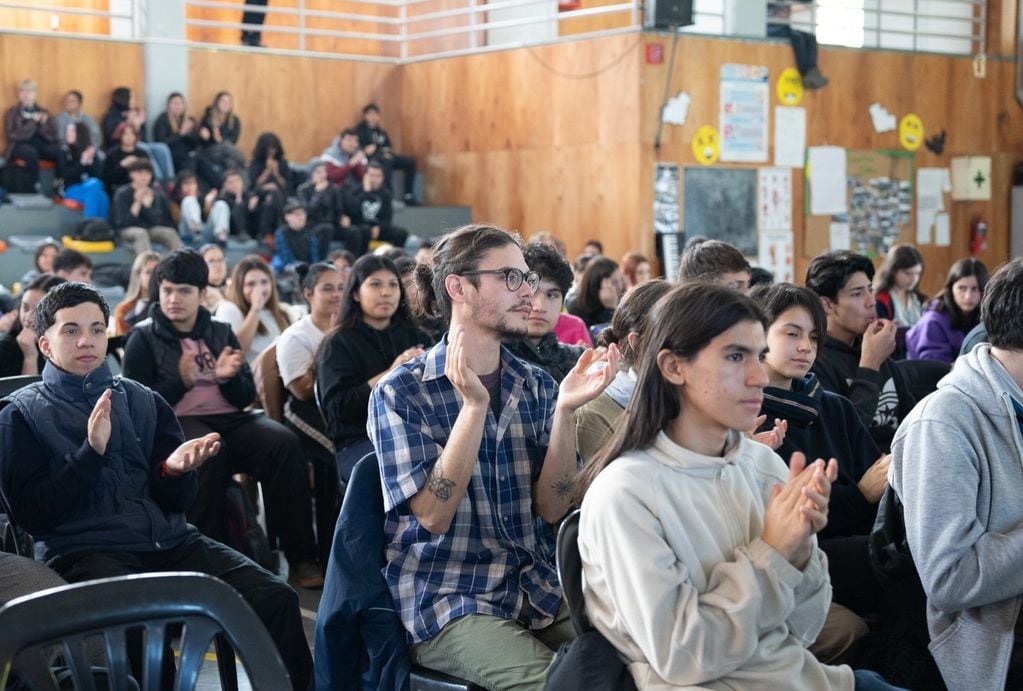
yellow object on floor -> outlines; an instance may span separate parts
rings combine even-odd
[[[108,253],[115,251],[115,243],[112,241],[93,242],[73,239],[71,236],[64,235],[61,239],[62,246],[67,249],[73,249],[85,253]]]

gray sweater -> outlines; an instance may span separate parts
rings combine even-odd
[[[950,690],[1004,688],[1023,591],[1023,442],[1011,399],[1023,402],[1023,391],[991,353],[990,345],[984,344],[958,359],[952,372],[940,382],[937,391],[919,403],[898,429],[892,445],[893,459],[889,479],[903,501],[908,540],[928,599],[927,610],[931,651]]]

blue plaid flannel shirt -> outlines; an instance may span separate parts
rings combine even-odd
[[[554,535],[550,527],[532,513],[532,483],[538,478],[548,445],[558,386],[548,374],[501,349],[501,414],[499,420],[489,408],[478,459],[466,492],[445,535],[435,536],[418,523],[407,501],[421,489],[443,449],[463,401],[445,375],[446,339],[437,346],[386,376],[372,391],[367,428],[380,464],[385,507],[386,563],[383,572],[411,645],[435,637],[448,622],[468,614],[487,614],[515,620],[534,630],[550,625],[561,604],[561,590],[554,564]]]

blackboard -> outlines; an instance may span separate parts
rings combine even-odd
[[[687,167],[684,172],[683,203],[683,229],[687,237],[698,235],[727,242],[738,248],[747,256],[754,257],[758,255],[757,232],[757,169],[694,167]]]

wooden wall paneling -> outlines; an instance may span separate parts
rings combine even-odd
[[[478,31],[470,33],[457,33],[421,38],[410,38],[408,48],[409,57],[421,56],[446,51],[462,50],[477,45],[485,45],[485,31]],[[466,27],[485,21],[486,13],[478,13],[412,21],[408,25],[409,35]],[[483,5],[482,0],[430,0],[408,5],[406,10],[408,18],[412,20],[423,15],[475,6],[478,2]]]
[[[526,236],[538,230],[550,230],[563,238],[572,254],[590,237],[603,237],[611,255],[618,256],[635,246],[639,164],[638,142],[639,109],[638,33],[410,64],[402,67],[404,149],[416,153],[426,176],[428,201],[471,205],[475,221],[489,221],[521,231]]]
[[[71,14],[64,14],[50,10],[1,9],[0,14],[0,28],[7,30],[53,31],[56,36],[62,33],[75,33],[109,36],[110,26],[109,20],[103,17]],[[44,4],[48,7],[64,7],[103,11],[109,10],[109,0],[52,0]],[[58,23],[56,29],[53,24],[54,20]]]
[[[1008,253],[1008,184],[1013,159],[1002,152],[1021,153],[1018,134],[1023,116],[1010,91],[1009,63],[989,61],[987,78],[974,78],[971,58],[821,47],[819,64],[832,83],[822,91],[806,92],[801,106],[807,110],[807,146],[832,144],[852,149],[900,149],[897,132],[875,133],[867,108],[877,100],[898,117],[913,111],[921,117],[928,137],[943,129],[948,132],[944,152],[939,156],[922,147],[915,153],[915,167],[948,166],[953,155],[993,155],[993,177],[996,187],[991,202],[969,205],[953,201],[951,212],[952,246],[946,249],[927,244],[920,248],[928,266],[921,287],[931,293],[942,286],[946,268],[957,258],[969,254],[968,226],[971,216],[982,213],[989,222],[989,254],[994,263]],[[686,90],[692,98],[685,126],[665,126],[659,159],[687,166],[697,164],[690,150],[690,139],[702,124],[718,125],[719,67],[726,62],[768,65],[770,72],[771,124],[770,135],[773,139],[773,108],[777,101],[774,88],[779,71],[793,63],[788,44],[769,42],[745,42],[686,36],[680,40],[670,95]],[[652,148],[668,65],[642,65],[641,147],[651,151],[647,168],[655,161]],[[802,277],[810,257],[803,256],[802,175],[794,170],[794,227],[797,277]],[[643,43],[659,42],[670,55],[670,35],[647,34]],[[643,175],[640,199],[649,200],[652,195],[650,174]],[[649,228],[649,202],[639,207]],[[745,164],[718,162],[718,166],[741,166]],[[912,231],[904,239],[912,242],[916,231]]]
[[[72,88],[82,92],[84,97],[83,110],[99,122],[109,106],[111,90],[118,86],[127,86],[143,94],[143,81],[142,48],[139,44],[82,39],[54,38],[0,33],[0,107],[5,111],[17,102],[17,81],[28,76],[39,83],[38,102],[54,114],[62,109],[62,96]]]
[[[273,131],[281,135],[289,161],[304,162],[322,151],[342,127],[356,124],[360,118],[362,106],[371,101],[377,102],[382,108],[385,126],[397,142],[401,142],[401,93],[398,67],[387,64],[196,49],[190,52],[189,69],[189,89],[190,111],[199,117],[218,91],[227,89],[234,95],[236,111],[242,122],[242,131],[239,143],[241,150],[248,156],[260,132]]]

